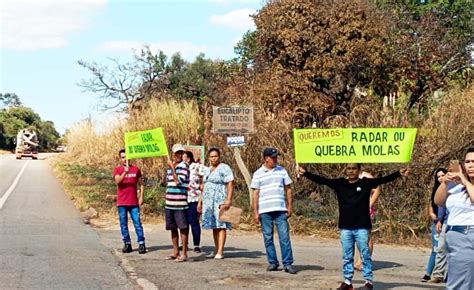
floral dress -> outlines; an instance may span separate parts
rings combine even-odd
[[[226,222],[219,222],[219,206],[223,204],[227,196],[227,188],[226,184],[234,180],[234,177],[231,168],[226,164],[220,163],[214,171],[208,173],[204,178],[203,204],[202,227],[205,229],[231,229],[231,224]]]

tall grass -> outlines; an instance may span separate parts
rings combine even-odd
[[[100,133],[97,128],[96,124],[90,120],[86,120],[73,126],[68,133],[66,137],[68,145],[68,153],[66,157],[68,161],[97,168],[110,169],[118,162],[118,151],[124,147],[124,133],[130,131],[137,131],[150,129],[158,127],[162,127],[169,146],[174,143],[192,144],[200,141],[201,120],[198,107],[195,102],[181,102],[173,100],[162,101],[152,100],[141,111],[133,113],[124,119],[108,124],[108,127]],[[155,174],[162,169],[166,162],[166,158],[148,158],[148,159],[133,161],[144,167],[145,174]]]

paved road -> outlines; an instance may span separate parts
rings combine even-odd
[[[341,281],[342,277],[341,270],[342,258],[339,240],[316,237],[292,237],[292,241],[295,260],[295,268],[300,272],[296,275],[292,275],[282,272],[265,272],[267,263],[261,235],[257,233],[251,233],[239,231],[231,231],[227,240],[224,260],[206,259],[204,254],[196,254],[191,251],[189,261],[184,263],[163,260],[168,255],[172,252],[170,234],[164,230],[164,224],[145,224],[144,228],[149,252],[144,255],[139,255],[136,250],[132,253],[128,254],[117,253],[118,256],[126,260],[132,267],[137,276],[146,279],[161,289],[335,289]],[[375,289],[443,289],[443,285],[428,284],[419,282],[424,273],[430,250],[411,247],[401,247],[389,245],[376,245],[374,259]],[[107,223],[96,225],[104,244],[119,251],[121,246],[119,225]],[[208,252],[212,251],[212,232],[203,230],[203,251]],[[361,272],[356,272],[354,285],[360,288],[364,282]],[[134,240],[134,248],[138,247]],[[135,233],[131,235],[135,240]]]
[[[71,201],[67,198],[58,182],[54,176],[52,170],[45,160],[15,160],[13,155],[0,155],[0,207],[5,198],[5,194],[23,167],[24,171],[19,179],[17,185],[0,209],[0,289],[130,289],[135,287],[128,279],[112,252],[102,244],[99,237],[95,231],[82,223],[80,216]],[[40,159],[47,157],[47,155],[40,155]]]

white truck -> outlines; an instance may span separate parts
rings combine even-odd
[[[38,159],[38,151],[37,147],[39,146],[37,136],[35,131],[31,129],[21,129],[17,134],[15,155],[16,153],[16,159],[20,159],[23,157],[30,157],[33,159]]]

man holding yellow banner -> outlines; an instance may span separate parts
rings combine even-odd
[[[382,184],[390,182],[402,176],[408,176],[409,170],[405,168],[384,177],[378,178],[359,178],[361,171],[361,164],[351,163],[346,166],[346,172],[347,178],[330,179],[309,172],[301,167],[297,167],[298,174],[302,175],[314,182],[325,185],[331,188],[336,192],[339,206],[339,222],[340,236],[343,253],[343,269],[344,281],[338,289],[354,289],[352,285],[354,270],[354,245],[356,244],[362,255],[363,259],[363,273],[365,281],[365,285],[361,289],[373,289],[372,280],[373,282],[372,261],[369,249],[369,240],[370,230],[372,227],[369,207],[370,199],[370,195],[373,189]]]

